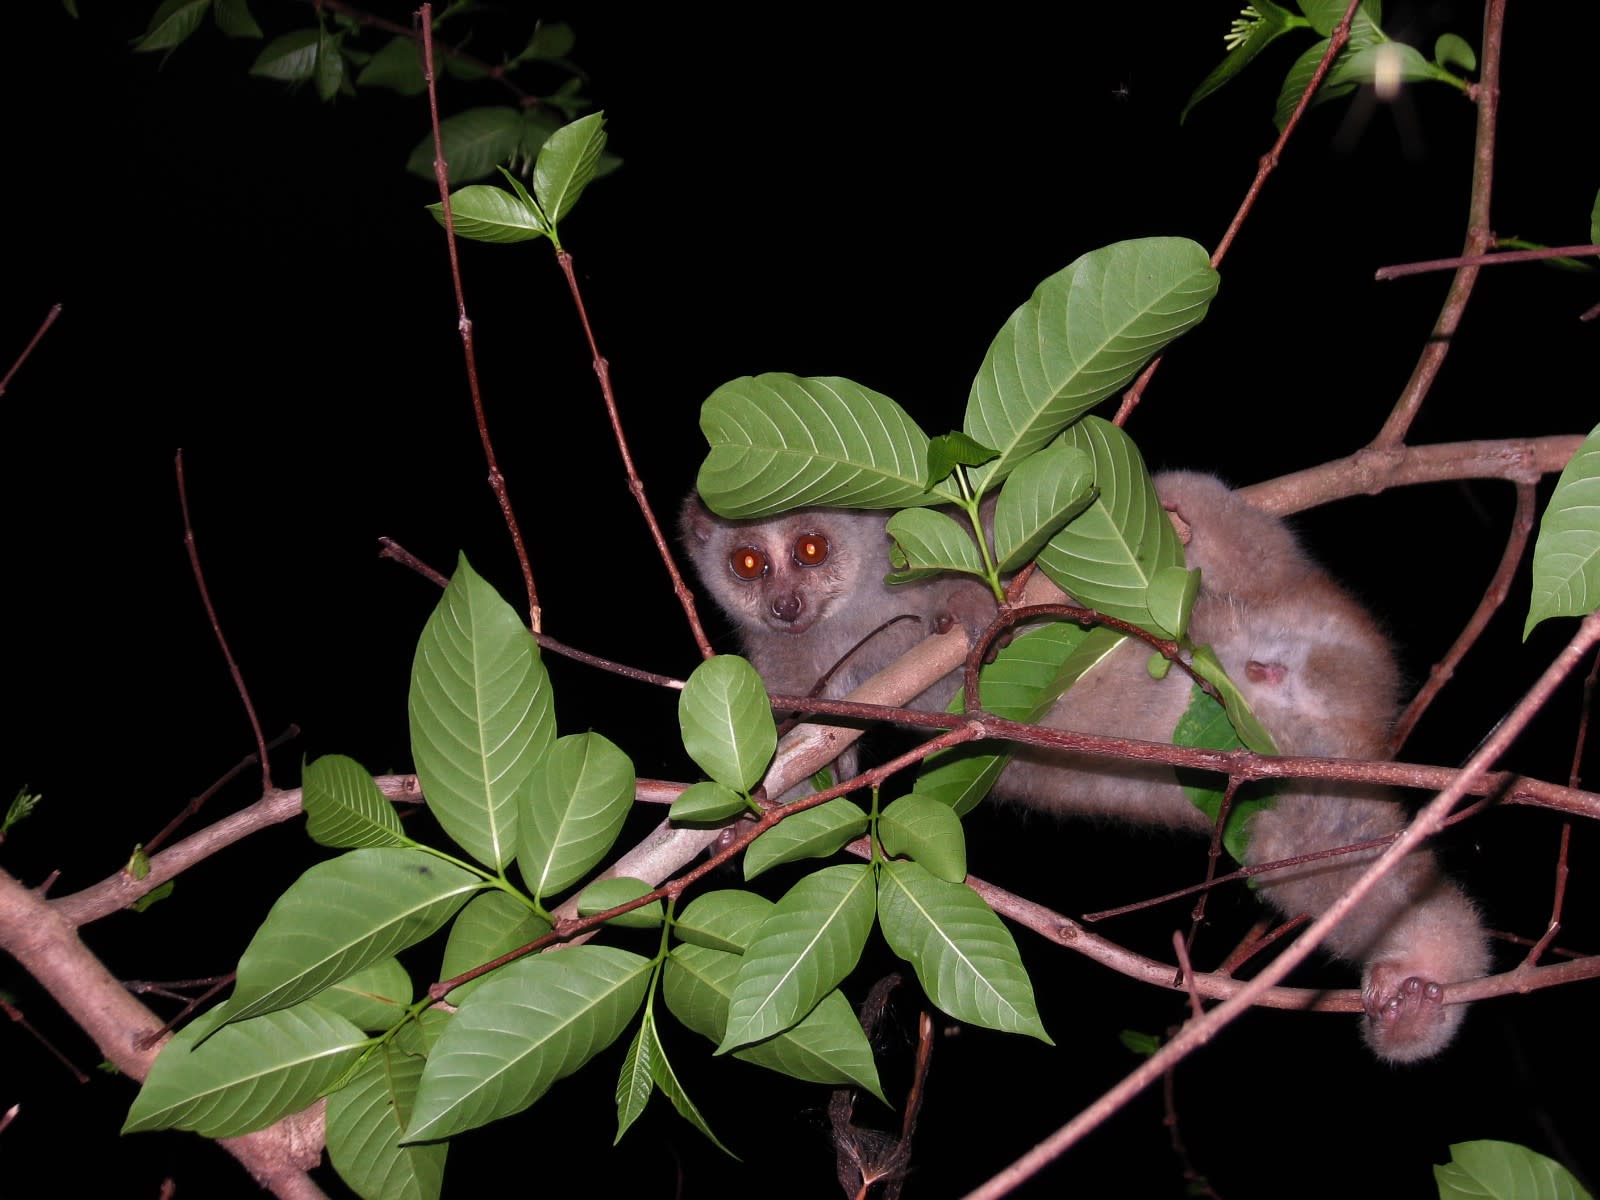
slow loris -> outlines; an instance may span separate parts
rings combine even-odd
[[[1189,529],[1186,562],[1203,573],[1188,635],[1195,643],[1209,643],[1283,753],[1370,759],[1384,757],[1399,686],[1393,651],[1371,616],[1307,556],[1285,524],[1251,506],[1210,475],[1175,471],[1154,477],[1158,495]],[[995,611],[985,587],[969,579],[935,578],[892,587],[883,583],[888,545],[884,513],[806,508],[763,520],[731,521],[716,517],[692,496],[683,512],[683,534],[703,581],[738,627],[746,653],[774,693],[803,694],[856,643],[894,615],[911,614],[857,650],[829,682],[824,695],[842,696],[948,620],[977,630]],[[1465,1007],[1440,1003],[1440,984],[1482,976],[1491,962],[1477,910],[1424,850],[1410,855],[1335,929],[1325,944],[1334,954],[1363,964],[1364,1037],[1378,1056],[1396,1063],[1424,1059],[1445,1048],[1460,1023]],[[1059,813],[1088,813],[1203,832],[1210,827],[1164,765],[1024,749],[1000,777],[994,793],[1003,799]],[[1294,781],[1249,825],[1248,863],[1269,862],[1383,837],[1404,828],[1406,813],[1386,789],[1318,781]],[[1145,669],[1149,648],[1129,641],[1056,702],[1042,725],[1165,742],[1189,703],[1190,683],[1179,671],[1153,680]],[[1367,850],[1260,876],[1261,896],[1288,915],[1321,913],[1379,852]],[[912,703],[920,709],[943,707],[958,682],[952,674]]]

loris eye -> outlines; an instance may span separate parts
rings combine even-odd
[[[766,554],[758,548],[747,546],[735,548],[728,556],[728,566],[736,577],[750,582],[760,578],[767,573],[768,561]]]
[[[808,567],[820,565],[827,559],[829,552],[829,543],[826,537],[817,533],[806,533],[799,536],[794,543],[793,552],[794,561],[799,565]]]

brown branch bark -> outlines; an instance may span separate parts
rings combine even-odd
[[[1478,113],[1466,234],[1462,254],[1468,258],[1485,253],[1494,242],[1491,220],[1491,211],[1505,0],[1488,0],[1485,7],[1480,80],[1473,90]],[[1436,322],[1391,413],[1370,446],[1377,451],[1400,448],[1440,370],[1459,328],[1480,269],[1474,265],[1462,265],[1455,273]]]
[[[102,1054],[132,1080],[143,1081],[162,1043],[144,1048],[143,1039],[161,1029],[161,1020],[128,992],[78,937],[75,927],[51,904],[25,888],[9,874],[0,869],[0,947],[16,959],[94,1041]],[[320,1161],[323,1138],[321,1102],[260,1132],[218,1141],[261,1185],[283,1200],[315,1200],[325,1194],[306,1173]]]
[[[1465,479],[1502,479],[1517,483],[1537,481],[1542,475],[1559,472],[1580,446],[1584,435],[1576,434],[1513,439],[1486,440],[1378,449],[1368,447],[1339,459],[1240,489],[1251,504],[1271,514],[1283,516],[1351,496],[1378,493],[1397,486]]]

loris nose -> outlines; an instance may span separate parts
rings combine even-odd
[[[801,597],[795,592],[775,598],[772,602],[771,609],[774,616],[779,620],[786,622],[793,622],[799,618],[804,608],[804,603]]]

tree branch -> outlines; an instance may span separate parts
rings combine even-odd
[[[163,1040],[146,1047],[143,1040],[160,1030],[163,1023],[143,1004],[130,994],[78,937],[74,926],[51,904],[25,888],[9,874],[0,869],[0,947],[13,956],[94,1041],[101,1053],[129,1078],[143,1082]],[[218,1141],[261,1185],[283,1200],[316,1200],[325,1194],[306,1173],[319,1162],[323,1143],[321,1102],[301,1113],[294,1114],[259,1132]]]

